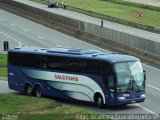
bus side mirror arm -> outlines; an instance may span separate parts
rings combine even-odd
[[[113,73],[114,81],[114,86],[115,88],[114,89],[116,93],[117,91],[117,76],[116,72]]]
[[[146,79],[146,72],[147,71],[143,70],[144,78],[145,81]]]
[[[117,75],[115,71],[113,74],[113,77],[115,81],[116,84],[117,82]]]

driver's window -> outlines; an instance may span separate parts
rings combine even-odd
[[[40,63],[40,68],[45,69],[47,68],[47,62],[43,61],[41,62]]]
[[[109,75],[108,78],[108,85],[110,90],[113,91],[114,91],[114,82],[113,75]]]

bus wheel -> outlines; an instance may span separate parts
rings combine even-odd
[[[96,103],[99,108],[104,108],[104,106],[103,99],[101,95],[98,95],[97,100],[96,98]]]
[[[34,92],[35,96],[38,97],[42,97],[42,90],[40,86],[36,86]]]
[[[27,85],[25,88],[25,94],[29,96],[32,96],[33,94],[33,90],[31,85]]]

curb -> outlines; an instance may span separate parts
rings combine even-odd
[[[0,77],[0,81],[8,81],[8,77]]]

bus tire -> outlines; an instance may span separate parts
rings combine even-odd
[[[96,99],[96,101],[95,101],[97,106],[100,108],[104,108],[103,97],[99,94]]]
[[[42,90],[40,86],[35,86],[34,93],[35,96],[38,97],[42,97]]]
[[[33,89],[31,85],[29,84],[25,86],[25,94],[29,96],[32,96],[33,94]]]

